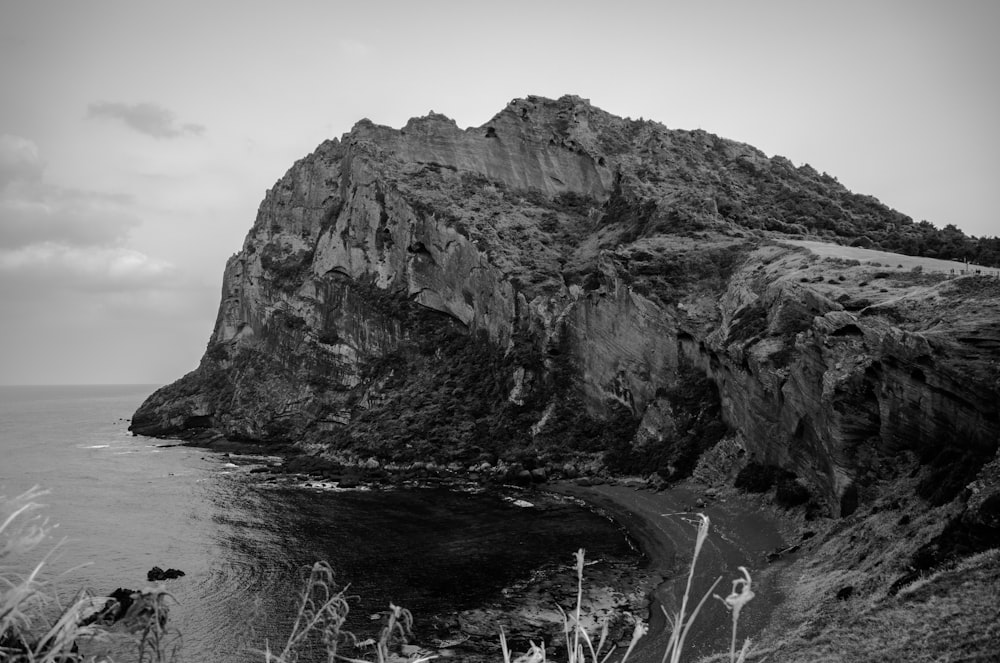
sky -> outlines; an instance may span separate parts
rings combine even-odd
[[[431,110],[453,117],[461,127],[482,125],[515,97],[575,94],[618,116],[658,120],[671,129],[703,129],[828,173],[855,192],[872,195],[909,216],[979,236],[1000,234],[993,193],[1000,176],[1000,3],[964,1],[714,2],[548,0],[382,2],[215,0],[0,0],[0,384],[166,384],[196,367],[210,336],[218,307],[225,259],[238,251],[268,187],[325,139],[344,135],[361,118],[396,127]]]

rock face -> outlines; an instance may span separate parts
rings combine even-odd
[[[132,431],[146,435],[315,443],[332,452],[392,461],[432,457],[441,462],[575,463],[674,478],[690,473],[700,454],[728,433],[742,458],[791,471],[817,502],[836,513],[849,513],[880,481],[913,471],[927,498],[941,503],[958,496],[996,454],[1000,427],[1000,283],[986,276],[947,278],[847,260],[821,259],[780,239],[821,222],[835,230],[854,220],[904,227],[910,219],[839,185],[833,178],[708,133],[669,130],[658,123],[617,118],[574,96],[551,100],[531,97],[512,103],[482,127],[462,130],[441,114],[413,119],[400,131],[363,121],[339,140],[327,141],[291,168],[267,194],[241,250],[226,263],[220,313],[199,368],[149,397],[132,419]]]

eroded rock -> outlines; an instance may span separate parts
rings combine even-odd
[[[462,130],[441,115],[416,118],[399,130],[363,121],[339,140],[327,141],[297,163],[269,190],[241,250],[226,263],[218,319],[199,368],[149,397],[132,418],[131,431],[203,442],[215,439],[299,443],[380,463],[427,460],[464,467],[487,460],[524,463],[514,480],[539,481],[532,469],[568,462],[599,476],[610,449],[619,464],[676,481],[694,471],[698,454],[714,447],[727,427],[740,450],[715,454],[726,467],[702,467],[713,478],[731,477],[750,461],[788,472],[773,484],[789,507],[808,501],[843,516],[864,505],[877,483],[916,463],[921,495],[937,505],[955,499],[979,476],[974,497],[985,519],[992,518],[995,481],[980,472],[996,455],[1000,429],[997,354],[1000,349],[1000,288],[982,277],[882,274],[858,261],[821,260],[801,248],[772,242],[747,219],[789,231],[787,202],[768,187],[795,192],[808,184],[810,200],[828,201],[847,215],[880,215],[891,226],[900,215],[872,202],[854,210],[855,199],[839,184],[743,145],[701,132],[673,131],[655,123],[617,118],[574,96],[553,101],[535,97],[514,101],[484,126]],[[708,378],[713,386],[684,404],[687,370]],[[698,413],[713,413],[723,430],[708,430]]]

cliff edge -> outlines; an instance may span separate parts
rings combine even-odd
[[[854,259],[822,259],[785,239],[803,238],[808,229],[790,222],[777,200],[809,199],[816,210],[813,227],[832,217],[901,224],[904,216],[843,188],[830,177],[705,132],[670,130],[655,122],[617,118],[574,96],[553,100],[531,97],[514,101],[483,126],[463,130],[441,114],[414,119],[398,130],[361,121],[343,138],[323,143],[268,191],[241,251],[226,263],[220,312],[206,353],[198,369],[152,395],[133,417],[134,433],[186,437],[216,433],[242,440],[307,442],[382,460],[428,459],[465,465],[511,459],[558,467],[567,463],[674,479],[691,473],[700,455],[729,432],[741,462],[782,468],[832,513],[849,513],[872,485],[906,457],[925,469],[924,495],[938,504],[956,497],[997,453],[1000,328],[996,278],[918,272]]]
[[[994,273],[967,273],[963,264],[904,257],[862,248],[908,234],[919,224],[817,171],[701,131],[671,130],[655,122],[614,117],[577,97],[516,99],[483,126],[466,129],[433,112],[396,130],[363,120],[340,139],[327,141],[294,165],[267,193],[241,250],[227,261],[217,321],[199,368],[150,396],[132,418],[133,433],[208,442],[219,439],[298,444],[302,452],[379,465],[427,461],[474,471],[533,470],[532,477],[618,474],[647,477],[651,486],[686,480],[768,494],[797,518],[838,517],[816,541],[807,576],[837,583],[849,558],[862,587],[884,602],[923,574],[1000,544],[1000,282]],[[905,529],[902,546],[875,545],[886,528]],[[906,511],[895,525],[882,523],[888,511]],[[785,591],[810,596],[802,580]],[[799,606],[790,623],[812,610]]]

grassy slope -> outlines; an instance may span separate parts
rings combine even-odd
[[[862,512],[847,522],[811,523],[811,528],[825,529],[787,561],[777,563],[762,580],[775,586],[786,597],[759,640],[752,660],[812,663],[820,661],[889,661],[994,660],[1000,638],[1000,607],[996,599],[996,587],[1000,586],[1000,550],[995,548],[949,564],[892,594],[892,583],[907,572],[906,563],[920,546],[940,532],[944,512],[955,507],[927,510],[925,505],[914,503],[895,510]],[[852,589],[849,598],[837,598],[847,587]]]
[[[998,269],[974,264],[967,265],[963,262],[916,256],[910,256],[902,254],[811,240],[786,239],[781,242],[804,248],[821,257],[839,258],[847,260],[857,260],[868,263],[879,263],[885,267],[911,270],[919,266],[922,270],[961,275],[966,269],[973,271],[979,270],[983,273],[994,275],[998,274]]]

